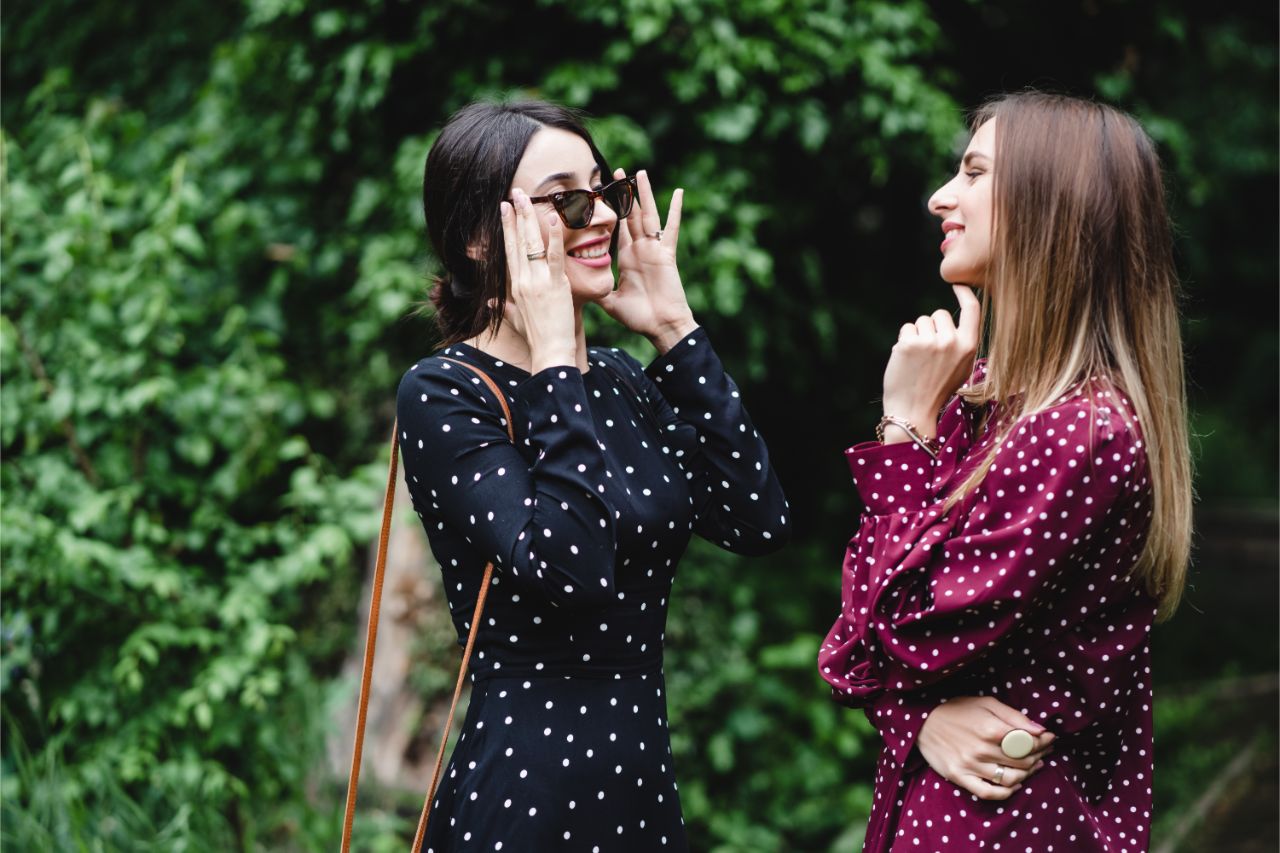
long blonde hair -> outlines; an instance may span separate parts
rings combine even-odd
[[[986,379],[960,392],[971,403],[995,402],[996,437],[990,453],[948,501],[948,508],[979,485],[1018,418],[1043,410],[1079,384],[1095,377],[1128,397],[1141,428],[1152,487],[1151,527],[1133,573],[1158,602],[1161,619],[1172,615],[1182,594],[1191,541],[1192,490],[1183,359],[1178,313],[1178,284],[1160,166],[1152,141],[1135,119],[1112,107],[1066,96],[1029,92],[1002,96],[983,105],[972,117],[973,131],[995,119],[996,152],[993,179],[995,230],[984,295],[989,308]]]

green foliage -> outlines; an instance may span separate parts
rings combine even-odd
[[[340,788],[320,761],[340,661],[353,645],[361,547],[373,536],[382,447],[398,371],[431,348],[428,325],[412,315],[434,265],[421,238],[421,164],[441,122],[470,99],[516,92],[587,108],[601,149],[619,166],[650,169],[662,201],[676,185],[687,188],[681,262],[691,301],[751,403],[795,507],[799,542],[775,558],[745,562],[697,545],[682,566],[668,634],[673,737],[686,816],[697,850],[851,850],[867,810],[875,739],[861,715],[831,705],[812,665],[819,636],[837,606],[838,556],[853,514],[839,449],[865,432],[892,333],[902,319],[938,305],[935,258],[920,202],[950,164],[965,107],[995,88],[1041,79],[1040,32],[1011,4],[930,4],[916,0],[623,0],[617,3],[360,0],[247,0],[237,4],[12,2],[3,7],[5,93],[0,144],[0,311],[3,603],[3,840],[23,849],[317,849],[334,845]],[[1275,370],[1275,330],[1237,335],[1274,295],[1273,198],[1275,175],[1275,48],[1252,18],[1171,5],[1142,28],[1089,25],[1099,37],[1055,67],[1081,87],[1141,112],[1169,160],[1190,295],[1192,359],[1210,494],[1268,498],[1275,489],[1275,387],[1215,379],[1243,356],[1254,376]],[[364,817],[362,849],[398,849],[415,807],[390,793],[387,814]],[[594,313],[589,334],[644,355],[647,346]],[[438,694],[448,675],[431,669],[414,682]],[[1261,447],[1273,464],[1245,465]]]
[[[333,392],[297,382],[281,343],[288,323],[281,306],[283,277],[246,251],[245,215],[179,134],[150,134],[145,116],[109,101],[93,100],[82,115],[66,114],[67,75],[53,74],[27,98],[30,120],[19,136],[4,134],[3,311],[0,346],[9,380],[3,385],[5,625],[4,712],[36,756],[18,797],[34,809],[42,798],[77,804],[62,816],[86,840],[100,835],[123,791],[145,791],[136,809],[145,838],[162,841],[191,802],[203,804],[188,830],[215,840],[254,818],[243,809],[254,798],[278,799],[300,789],[319,746],[306,709],[321,695],[313,670],[330,668],[351,634],[345,623],[327,646],[299,644],[298,625],[324,595],[354,592],[349,570],[353,544],[369,539],[374,518],[344,508],[374,505],[371,471],[341,470],[312,447],[307,433],[334,417]],[[246,264],[264,267],[266,286],[244,287]]]
[[[678,575],[667,634],[666,670],[671,707],[672,744],[692,849],[730,851],[846,850],[853,844],[848,837],[832,842],[848,830],[859,830],[868,813],[878,738],[864,716],[824,700],[829,691],[813,664],[826,612],[799,617],[799,601],[815,598],[793,571],[796,566],[827,564],[832,558],[811,547],[793,547],[777,557],[746,564],[699,540],[691,548]]]
[[[1155,812],[1152,835],[1155,845],[1167,839],[1187,841],[1174,836],[1174,831],[1205,792],[1207,786],[1226,770],[1239,753],[1253,744],[1263,753],[1275,753],[1274,708],[1273,688],[1250,693],[1250,680],[1234,677],[1230,665],[1220,678],[1205,682],[1194,689],[1159,695],[1154,714],[1154,731],[1160,760],[1157,765],[1153,788]]]

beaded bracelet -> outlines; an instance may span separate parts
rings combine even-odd
[[[932,459],[937,460],[940,445],[936,438],[930,438],[923,436],[915,426],[904,418],[894,415],[884,415],[875,428],[876,439],[884,445],[884,429],[887,424],[895,425],[904,431],[912,441],[924,450]]]

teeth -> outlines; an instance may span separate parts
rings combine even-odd
[[[599,245],[587,249],[570,251],[568,254],[573,257],[588,259],[600,258],[608,254],[608,243],[603,243]]]

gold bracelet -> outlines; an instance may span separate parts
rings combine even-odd
[[[904,418],[894,415],[884,415],[875,428],[876,437],[880,444],[884,444],[884,429],[887,424],[895,425],[904,431],[912,441],[924,450],[932,459],[936,460],[940,449],[940,445],[937,439],[924,437],[915,426]]]

